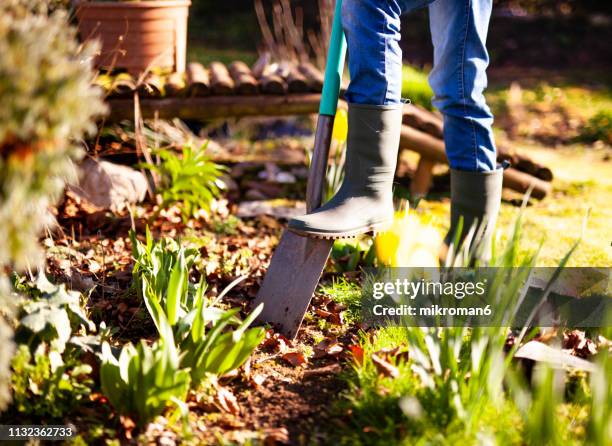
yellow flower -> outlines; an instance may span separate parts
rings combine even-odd
[[[338,109],[335,117],[333,129],[332,133],[332,137],[336,142],[340,144],[345,142],[347,138],[348,130],[348,117],[347,113],[345,109]]]
[[[388,230],[377,235],[375,242],[376,251],[379,262],[385,266],[400,267],[439,267],[438,253],[442,240],[440,233],[434,228],[426,223],[423,218],[413,212],[406,211],[396,213],[393,223]]]

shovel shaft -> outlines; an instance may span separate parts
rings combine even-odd
[[[334,16],[326,64],[324,82],[320,107],[319,111],[320,115],[334,116],[336,112],[342,77],[344,69],[347,44],[342,25],[342,0],[336,0]]]
[[[331,142],[331,138],[335,116],[323,115],[319,115],[315,135],[315,143],[312,158],[310,164],[307,186],[306,203],[308,213],[316,209],[321,205],[324,186],[326,179],[326,172]]]
[[[335,116],[338,102],[345,62],[346,50],[346,41],[342,27],[342,0],[336,0],[334,17],[326,65],[324,82],[315,137],[313,155],[311,160],[307,186],[306,204],[308,213],[314,210],[321,205],[327,165]]]

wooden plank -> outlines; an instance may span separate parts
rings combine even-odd
[[[229,96],[218,96],[183,98],[141,99],[140,105],[143,118],[152,118],[157,114],[160,119],[171,119],[177,117],[184,119],[207,120],[211,119],[252,116],[274,116],[315,114],[319,110],[320,94],[283,95]],[[109,99],[110,113],[107,118],[108,122],[116,122],[125,119],[133,119],[134,108],[133,99]]]
[[[230,74],[235,84],[235,89],[238,94],[245,95],[254,95],[258,93],[259,88],[259,84],[253,75],[249,67],[244,62],[238,61],[233,61],[228,68]]]
[[[445,146],[443,141],[426,133],[403,124],[400,137],[400,148],[412,150],[438,163],[448,163],[445,151]],[[526,193],[532,186],[533,188],[531,195],[533,198],[540,199],[544,198],[551,190],[551,184],[540,179],[519,171],[513,168],[509,168],[504,171],[504,187],[514,190],[521,193]]]
[[[234,94],[235,84],[231,77],[227,68],[220,62],[215,61],[211,63],[209,68],[210,72],[210,77],[211,93],[218,95],[227,95]]]
[[[186,95],[186,84],[184,76],[184,73],[175,72],[170,74],[166,77],[165,84],[165,90],[166,96],[179,97]]]
[[[183,98],[141,99],[140,105],[143,118],[151,118],[157,115],[161,119],[170,119],[177,117],[184,119],[205,120],[223,118],[253,116],[278,116],[312,114],[317,113],[320,101],[320,94],[308,94],[239,96],[219,96],[196,98]],[[433,162],[440,163],[447,163],[445,149],[443,141],[426,133],[405,125],[401,129],[400,148],[415,151]],[[533,186],[532,197],[539,199],[543,198],[551,191],[551,184],[512,168],[507,168],[504,173],[504,186],[524,194]],[[111,112],[107,118],[108,122],[133,119],[134,107],[132,99],[109,99]]]
[[[431,186],[433,177],[433,169],[436,163],[429,158],[421,156],[411,183],[411,187],[410,188],[412,204],[416,201],[426,196]]]
[[[188,87],[188,96],[192,96],[201,97],[210,95],[210,79],[208,71],[204,68],[202,64],[195,62],[187,64],[186,75]]]
[[[304,75],[307,81],[311,91],[318,92],[322,91],[324,77],[320,70],[319,70],[310,63],[305,63],[298,66],[298,70]]]

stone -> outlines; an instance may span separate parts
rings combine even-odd
[[[115,164],[107,161],[88,158],[79,166],[79,184],[69,186],[73,193],[97,207],[103,209],[109,209],[114,212],[119,212],[130,205],[143,201],[148,189],[148,181],[144,174],[127,166]]]

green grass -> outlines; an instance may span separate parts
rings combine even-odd
[[[505,347],[508,328],[490,327],[383,327],[374,332],[362,333],[360,344],[364,352],[362,360],[354,362],[353,368],[342,375],[348,386],[335,406],[337,417],[331,437],[333,444],[352,445],[421,445],[490,444],[513,445],[533,444],[552,445],[583,445],[588,438],[597,444],[608,435],[603,420],[609,420],[609,410],[612,399],[607,396],[596,399],[605,380],[594,384],[593,391],[565,393],[566,372],[553,370],[542,364],[535,368],[533,381],[527,384],[519,364],[511,360],[517,347],[536,332],[525,329],[509,352]],[[527,267],[535,264],[537,252],[521,257],[519,246],[526,235],[520,230],[529,225],[517,223],[509,241],[498,246],[497,256],[493,264],[507,267],[494,271],[489,279],[485,299],[496,299],[500,307],[509,309],[510,322],[515,313],[519,295],[517,291],[527,276],[528,269],[507,268],[512,266]],[[374,360],[374,354],[382,358],[393,346],[409,355],[387,355],[386,360],[398,370],[394,377],[382,372]],[[595,427],[590,428],[589,419],[593,415],[599,417]],[[574,249],[557,265],[562,268]],[[601,375],[605,376],[606,366],[601,362]],[[506,319],[506,315],[500,313],[498,321]]]
[[[433,92],[428,82],[428,71],[418,69],[412,66],[404,65],[402,72],[403,77],[402,84],[402,98],[406,99],[410,99],[411,103],[424,107],[428,109],[432,109],[431,100],[433,96]]]
[[[586,229],[582,242],[571,258],[568,266],[584,267],[591,266],[599,267],[612,265],[612,228],[609,223],[612,219],[612,179],[609,174],[610,162],[604,161],[605,151],[596,151],[579,144],[553,150],[530,143],[516,143],[518,151],[551,168],[555,176],[552,193],[542,200],[532,199],[524,214],[524,238],[520,249],[524,255],[537,249],[542,241],[544,242],[538,260],[538,266],[556,266],[580,234],[584,220],[588,213]],[[432,224],[443,234],[447,231],[450,206],[448,197],[434,197],[421,200],[418,211],[432,217]],[[523,197],[506,189],[497,226],[497,235],[502,242],[506,241],[512,225],[519,210],[516,204]]]
[[[361,304],[361,288],[358,284],[349,281],[343,277],[341,277],[328,282],[320,284],[319,288],[319,292],[330,297],[336,302],[345,305],[347,308],[345,315],[347,323],[352,323],[360,318]]]

